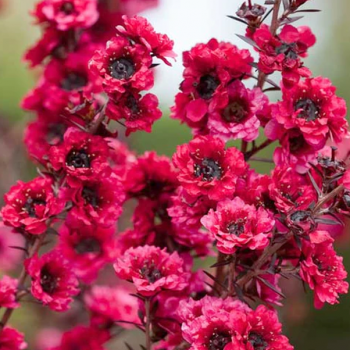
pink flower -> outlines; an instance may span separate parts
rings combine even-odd
[[[216,210],[211,209],[208,214],[202,218],[201,222],[211,233],[217,240],[217,244],[218,250],[226,254],[232,254],[240,247],[253,250],[259,249],[263,249],[269,244],[269,240],[274,225],[274,221],[272,215],[262,207],[256,209],[255,206],[247,204],[238,197],[236,197],[232,200],[227,199],[218,203]]]
[[[1,213],[4,223],[17,229],[33,234],[40,234],[44,233],[48,226],[48,219],[53,218],[62,211],[64,205],[64,201],[56,198],[52,188],[54,182],[49,178],[38,177],[27,183],[25,183],[18,181],[17,185],[13,186],[8,193],[4,197],[6,205],[2,208]]]
[[[347,278],[347,273],[343,265],[343,258],[336,255],[331,242],[327,241],[319,244],[311,244],[305,243],[303,246],[303,253],[304,257],[301,264],[300,276],[310,287],[314,292],[314,304],[316,308],[323,308],[324,303],[335,304],[339,303],[338,299],[340,294],[344,294],[348,293],[348,283],[343,280]]]
[[[169,158],[165,156],[160,156],[153,152],[145,152],[145,154],[141,156],[130,166],[125,175],[123,182],[126,192],[130,197],[139,198],[145,197],[154,200],[156,200],[160,198],[173,193],[178,184],[175,170]]]
[[[109,177],[94,181],[85,181],[81,182],[79,187],[67,188],[63,188],[61,194],[65,198],[73,203],[73,208],[69,211],[69,216],[76,220],[80,221],[85,225],[100,225],[104,227],[109,227],[115,224],[122,212],[122,205],[125,199],[125,194],[122,186],[119,180],[114,176]]]
[[[159,58],[163,60],[166,64],[171,65],[167,60],[166,57],[174,58],[177,56],[173,51],[174,42],[169,39],[167,35],[155,32],[151,24],[144,18],[139,16],[135,16],[131,18],[126,17],[128,16],[123,16],[123,25],[117,26],[117,29],[120,34],[139,44],[144,45],[154,56]]]
[[[5,327],[0,333],[0,349],[9,350],[19,350],[26,349],[27,347],[27,343],[25,343],[24,339],[24,335],[16,330],[16,329],[9,327]]]
[[[113,325],[117,321],[124,321],[134,323],[139,323],[138,310],[138,303],[136,298],[130,295],[130,291],[125,288],[119,287],[113,287],[94,285],[90,291],[84,295],[84,300],[87,307],[91,314],[91,324],[95,327],[108,327]],[[133,327],[125,323],[121,322],[117,324],[127,329]]]
[[[293,168],[287,165],[282,166],[276,166],[272,173],[271,183],[269,187],[270,196],[279,211],[286,213],[295,208],[305,209],[313,202],[317,202],[316,192],[310,183],[306,182],[306,178],[297,173]]]
[[[245,87],[241,81],[236,80],[227,87],[228,98],[228,103],[221,109],[209,114],[207,128],[210,134],[218,137],[226,141],[233,139],[241,139],[248,142],[255,140],[258,137],[260,122],[257,116],[257,112],[264,110],[264,105],[268,103],[268,99],[265,94],[264,95],[258,87],[251,90]]]
[[[253,35],[253,39],[258,47],[260,56],[258,64],[259,70],[267,74],[277,71],[282,71],[283,84],[288,88],[290,88],[299,81],[300,76],[307,77],[311,75],[310,71],[305,67],[299,57],[306,57],[308,48],[314,45],[316,41],[316,39],[309,27],[303,26],[296,28],[291,25],[284,25],[282,30],[278,36],[273,36],[268,26],[263,23],[255,32]]]
[[[68,176],[68,181],[71,186],[79,186],[79,180],[82,181],[96,180],[101,176],[106,176],[111,170],[107,162],[108,153],[109,153],[108,145],[102,137],[89,134],[72,127],[65,132],[64,137],[64,142],[57,146],[51,147],[49,154],[49,159],[53,168],[57,171],[63,170]]]
[[[202,196],[198,198],[190,195],[185,191],[183,187],[178,187],[175,195],[171,197],[171,205],[167,210],[168,214],[171,218],[172,224],[179,227],[190,229],[200,229],[202,225],[200,221],[202,217],[208,213],[209,209],[216,207],[217,201],[209,200],[206,196]]]
[[[331,139],[339,143],[347,134],[348,124],[346,120],[346,105],[344,100],[335,95],[335,88],[328,79],[321,77],[307,79],[301,81],[291,89],[286,89],[282,88],[283,96],[283,100],[272,106],[272,117],[276,122],[266,128],[271,128],[271,134],[277,136],[276,129],[279,123],[285,130],[296,129],[300,130],[306,142],[315,150],[319,150],[325,146],[327,139]]]
[[[108,331],[103,329],[99,329],[95,327],[88,327],[79,325],[63,334],[62,339],[59,346],[55,347],[49,350],[67,350],[84,348],[84,350],[105,350],[104,345],[110,338],[110,335]]]
[[[40,257],[36,255],[25,261],[25,265],[27,272],[32,279],[31,292],[34,297],[39,300],[45,305],[49,306],[52,310],[59,311],[65,311],[69,308],[72,301],[72,297],[79,293],[78,285],[78,281],[69,264],[64,260],[62,256],[57,250],[54,250]]]
[[[240,50],[235,46],[231,44],[223,42],[219,42],[215,39],[211,39],[207,44],[198,44],[189,51],[183,52],[183,64],[185,68],[183,75],[184,79],[180,86],[181,92],[176,95],[175,100],[175,105],[171,109],[172,113],[171,116],[184,122],[192,128],[196,128],[200,129],[206,125],[207,121],[207,114],[223,108],[227,105],[228,100],[227,91],[227,86],[232,80],[244,78],[251,70],[250,64],[253,60],[248,50]]]
[[[52,25],[63,31],[76,28],[86,28],[91,26],[98,20],[97,4],[97,0],[43,0],[38,3],[35,10],[32,14],[37,18],[38,23],[47,23]]]
[[[121,95],[116,95],[109,99],[109,101],[107,105],[106,114],[110,119],[117,120],[123,120],[126,127],[126,136],[133,132],[140,130],[143,130],[147,132],[151,132],[153,123],[161,117],[162,113],[158,106],[158,98],[152,94],[147,94],[143,96],[137,92],[128,91]]]
[[[192,196],[197,197],[204,194],[213,200],[218,200],[232,197],[234,193],[236,184],[238,177],[243,175],[246,172],[247,166],[242,153],[233,147],[226,149],[223,141],[219,139],[209,136],[199,136],[188,143],[177,147],[177,151],[172,158],[175,165],[179,170],[178,179],[185,190]]]
[[[111,93],[119,92],[124,94],[126,86],[139,90],[148,90],[153,86],[154,82],[153,72],[150,68],[152,63],[152,58],[149,51],[143,45],[137,44],[131,45],[128,39],[120,36],[112,38],[107,44],[106,49],[97,51],[90,61],[89,66],[92,72],[103,79],[103,85],[106,92]]]
[[[162,290],[171,290],[180,291],[187,287],[189,275],[184,270],[184,263],[177,253],[168,254],[166,251],[156,247],[147,245],[142,247],[128,249],[116,262],[114,266],[116,273],[119,278],[132,281],[134,284],[138,293],[145,296],[151,296]]]
[[[0,281],[0,307],[7,308],[15,308],[19,307],[19,305],[16,299],[16,296],[18,284],[18,280],[5,275]]]
[[[234,340],[231,349],[239,349],[246,350],[259,349],[289,350],[293,350],[294,348],[289,342],[288,338],[281,334],[282,326],[278,319],[277,312],[274,310],[267,309],[264,305],[259,305],[257,309],[246,313],[231,313],[232,323],[234,324],[235,334]]]
[[[60,229],[60,239],[58,247],[62,254],[68,261],[75,274],[85,283],[91,283],[96,279],[99,272],[106,264],[114,261],[118,252],[117,251],[116,240],[114,236],[114,227],[107,228],[91,225],[86,226],[80,222],[76,222],[68,222]]]

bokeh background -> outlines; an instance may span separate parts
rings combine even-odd
[[[244,26],[226,17],[233,14],[240,5],[243,0],[159,0],[160,4],[158,8],[141,13],[149,19],[157,30],[168,34],[175,42],[175,51],[180,55],[173,67],[162,67],[158,75],[154,92],[159,96],[164,113],[164,117],[156,123],[152,134],[139,133],[129,140],[130,146],[140,153],[149,149],[155,149],[158,153],[171,156],[178,144],[188,141],[191,137],[189,129],[168,118],[169,110],[181,79],[181,52],[188,49],[198,42],[208,41],[212,37],[222,40],[230,41],[241,47],[247,47],[234,34],[244,32]],[[0,13],[0,198],[17,179],[28,180],[36,174],[35,166],[28,160],[22,142],[23,130],[31,116],[20,110],[19,103],[22,97],[34,84],[40,72],[36,70],[29,71],[21,59],[23,53],[40,35],[39,28],[34,26],[29,13],[37,0],[0,0],[3,4]],[[287,295],[289,299],[281,313],[286,332],[297,350],[318,350],[350,349],[350,297],[346,296],[341,299],[341,304],[336,306],[326,306],[321,310],[314,310],[312,306],[312,296],[309,291],[305,296],[302,286],[287,282]],[[307,64],[314,74],[329,77],[338,88],[338,94],[350,103],[349,74],[350,52],[350,24],[349,20],[350,6],[349,0],[311,0],[307,7],[321,9],[321,13],[308,13],[305,19],[299,20],[298,25],[309,25],[318,38],[317,45],[311,49]],[[42,314],[36,310],[39,306],[28,305],[24,310],[15,313],[12,323],[32,338],[41,324]],[[350,272],[350,243],[345,236],[338,244],[338,252],[344,256],[346,269]],[[259,164],[251,164],[261,173],[269,169]],[[271,154],[271,148],[265,155]]]

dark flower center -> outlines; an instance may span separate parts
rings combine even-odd
[[[227,106],[224,110],[222,116],[223,120],[227,122],[230,122],[239,123],[245,120],[248,115],[249,111],[248,112],[248,107],[244,101],[236,100],[238,101],[234,101]]]
[[[214,93],[216,89],[220,83],[217,79],[210,75],[205,75],[201,77],[199,82],[196,88],[201,98],[206,99],[210,99]]]
[[[149,266],[145,265],[141,268],[140,272],[143,278],[148,279],[146,280],[150,283],[153,283],[160,279],[162,276],[161,271],[154,266]]]
[[[298,210],[293,213],[292,213],[290,217],[292,221],[297,223],[306,221],[307,220],[310,218],[310,213],[307,211]]]
[[[110,75],[114,78],[120,80],[125,79],[129,79],[135,72],[135,67],[134,63],[130,60],[125,58],[120,58],[111,62],[111,63],[108,68],[109,70]]]
[[[275,54],[284,54],[287,58],[292,59],[297,59],[298,57],[298,53],[297,55],[296,50],[297,48],[295,43],[286,44],[288,43],[282,43],[282,45],[276,48],[275,52],[277,53]]]
[[[79,241],[79,242],[74,248],[77,254],[94,253],[100,253],[101,249],[100,243],[96,238],[92,237],[86,237]]]
[[[130,110],[132,114],[138,114],[139,110],[138,102],[136,98],[132,95],[129,95],[127,98],[125,106]]]
[[[73,13],[74,11],[74,7],[73,3],[69,2],[65,2],[60,8],[60,12],[62,12],[66,14],[67,15],[69,15]]]
[[[97,192],[93,188],[85,187],[84,187],[82,191],[82,196],[88,204],[92,205],[92,207],[97,208],[99,207],[100,201]]]
[[[75,168],[90,168],[91,164],[90,163],[89,155],[87,154],[85,150],[72,150],[68,155],[66,159],[67,166],[71,166]]]
[[[56,276],[52,275],[49,270],[47,266],[45,266],[41,269],[40,278],[40,283],[42,288],[45,293],[50,294],[50,295],[54,293],[57,287],[57,280]]]
[[[268,347],[268,343],[264,340],[260,334],[254,332],[250,332],[252,333],[249,333],[248,340],[251,344],[253,346],[254,350],[264,350]]]
[[[239,237],[244,231],[244,222],[234,222],[236,223],[231,223],[227,226],[227,230],[229,234],[231,234],[235,235]]]
[[[36,210],[35,210],[37,205],[41,205],[45,206],[46,204],[46,202],[44,200],[40,199],[34,199],[30,197],[28,197],[23,207],[23,211],[24,209],[28,214],[31,217],[36,217]]]
[[[202,164],[195,164],[194,167],[194,176],[198,177],[203,176],[203,180],[207,181],[211,181],[215,178],[220,179],[222,175],[222,169],[218,162],[213,160],[213,159],[208,158],[204,158],[201,163]]]
[[[303,136],[304,135],[298,135],[300,136],[292,137],[289,140],[289,144],[290,152],[293,153],[294,153],[304,148],[305,144],[305,140]]]
[[[226,345],[231,341],[231,338],[229,334],[219,332],[221,333],[214,333],[211,337],[209,341],[208,348],[208,350],[223,350]]]
[[[61,87],[63,90],[70,91],[77,90],[82,88],[87,85],[87,80],[85,76],[72,72],[68,74],[67,74],[65,78],[61,81]]]
[[[48,144],[52,145],[56,145],[63,141],[63,136],[67,128],[65,124],[59,123],[51,123],[53,124],[49,124],[48,129],[46,136],[46,140]]]
[[[312,121],[316,120],[319,116],[319,108],[311,99],[307,98],[306,99],[302,99],[297,102],[294,106],[295,110],[302,109],[298,115],[298,118],[302,118],[307,120],[308,121]]]

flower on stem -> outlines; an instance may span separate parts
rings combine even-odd
[[[299,57],[306,57],[308,49],[315,44],[316,39],[309,27],[303,26],[296,28],[291,25],[285,25],[278,36],[274,36],[267,25],[263,24],[253,33],[253,39],[257,46],[259,51],[258,69],[266,74],[270,74],[276,71],[282,71],[282,76],[283,86],[289,89],[293,87],[299,81],[300,77],[309,77],[311,73],[303,64]]]
[[[18,280],[5,275],[0,281],[0,307],[13,309],[19,307],[19,304],[16,299],[16,295],[18,286]]]
[[[98,20],[97,0],[41,0],[36,6],[36,7],[32,14],[37,20],[38,23],[48,24],[55,27],[59,30],[64,31],[77,28],[86,28],[91,26]]]
[[[27,347],[27,343],[25,343],[24,339],[24,335],[15,329],[10,327],[6,327],[0,331],[0,349],[9,350],[19,350],[26,349]]]
[[[128,39],[120,36],[115,36],[108,42],[105,50],[96,51],[89,63],[89,67],[93,73],[102,78],[104,90],[108,93],[116,93],[114,92],[124,93],[127,86],[138,90],[148,90],[153,87],[154,81],[153,71],[151,70],[152,58],[149,51],[143,45],[137,44],[131,45]]]
[[[216,210],[211,209],[208,214],[202,218],[201,223],[207,228],[217,241],[217,247],[220,252],[227,254],[233,254],[238,248],[255,250],[258,249],[264,249],[269,243],[269,239],[272,234],[272,230],[274,226],[274,221],[272,215],[262,207],[256,208],[255,206],[246,204],[242,199],[236,197],[232,200],[227,199],[218,203]]]
[[[114,261],[118,253],[117,249],[116,240],[114,236],[114,227],[104,228],[98,226],[90,225],[87,226],[78,221],[69,221],[60,229],[60,238],[58,248],[64,257],[69,263],[75,274],[85,283],[91,283],[96,279],[99,272],[106,264]]]
[[[220,200],[226,198],[232,198],[234,194],[236,184],[238,177],[244,175],[247,169],[247,165],[241,152],[233,147],[226,149],[223,140],[209,136],[199,136],[188,143],[177,147],[177,151],[172,158],[175,165],[179,170],[178,177],[179,182],[188,193],[196,198],[202,195],[206,195],[212,200]]]
[[[72,297],[79,293],[78,285],[78,281],[68,262],[64,260],[62,255],[57,250],[53,250],[48,253],[40,257],[35,255],[25,261],[25,268],[32,280],[31,287],[31,292],[34,297],[39,300],[45,305],[49,306],[52,310],[59,311],[65,311],[69,308],[72,301]]]
[[[218,109],[223,109],[227,104],[228,99],[227,92],[227,85],[234,80],[243,78],[252,71],[250,64],[253,60],[248,50],[240,50],[234,45],[224,42],[219,42],[215,39],[211,39],[207,44],[198,44],[189,51],[183,52],[183,62],[185,69],[183,74],[184,79],[180,86],[181,92],[176,95],[175,100],[175,104],[171,109],[172,113],[171,116],[184,122],[190,127],[200,129],[206,125],[207,121],[207,115],[212,113]]]
[[[187,287],[188,283],[189,275],[184,269],[184,261],[180,258],[176,252],[171,254],[167,253],[166,251],[156,247],[147,245],[142,247],[128,249],[114,264],[114,268],[118,277],[122,279],[128,280],[133,282],[138,293],[144,296],[152,296],[163,290],[169,290],[180,291]]]
[[[130,133],[140,130],[151,132],[153,123],[161,117],[162,113],[158,106],[158,98],[152,94],[147,94],[143,96],[136,91],[127,91],[120,95],[117,94],[110,97],[107,105],[106,114],[110,119],[119,121],[122,120],[126,128],[126,136],[130,135]]]
[[[145,46],[154,56],[163,60],[166,64],[171,65],[167,59],[167,57],[175,59],[176,55],[173,51],[174,42],[169,39],[167,35],[155,32],[153,27],[144,17],[136,16],[129,18],[127,16],[123,16],[123,24],[116,27],[119,34],[125,36],[130,40],[134,42]]]
[[[60,145],[51,147],[49,154],[49,160],[54,170],[58,171],[62,170],[68,175],[67,179],[71,186],[79,186],[80,181],[96,180],[101,176],[106,176],[111,170],[107,162],[109,151],[107,142],[101,136],[95,136],[71,127],[66,132],[64,135],[64,141]]]
[[[109,227],[115,224],[122,212],[122,205],[125,199],[125,195],[124,190],[118,178],[111,176],[112,177],[103,178],[93,181],[83,181],[79,183],[79,187],[65,188],[61,189],[61,196],[72,202],[73,206],[69,213],[69,221],[74,219],[80,221],[85,225],[99,225],[103,227]]]
[[[348,283],[344,281],[348,275],[343,264],[343,258],[336,255],[331,242],[329,240],[318,244],[313,244],[305,242],[303,245],[303,256],[301,263],[300,276],[310,287],[314,292],[314,304],[316,308],[322,308],[325,303],[334,304],[339,303],[339,294],[344,294],[348,293]]]
[[[24,230],[25,232],[37,235],[45,232],[48,226],[48,220],[55,217],[57,215],[63,210],[65,202],[63,200],[56,197],[53,191],[53,180],[47,177],[39,177],[27,183],[18,181],[17,185],[13,186],[8,193],[4,197],[6,205],[2,208],[1,213],[3,220],[6,225],[11,226],[19,230]]]
[[[139,319],[138,314],[138,303],[136,298],[130,295],[130,291],[126,288],[118,286],[111,287],[105,286],[94,285],[89,292],[84,295],[84,301],[91,314],[91,325],[94,327],[108,327],[114,325],[115,321],[124,321],[132,323],[138,323]],[[128,329],[132,327],[130,324],[121,322],[117,324],[124,328]]]
[[[291,89],[286,89],[282,87],[283,99],[279,102],[272,106],[272,119],[271,124],[266,127],[271,128],[270,133],[276,136],[273,139],[277,138],[276,128],[280,125],[285,131],[292,129],[299,129],[305,141],[308,144],[316,151],[324,147],[328,139],[339,142],[348,135],[348,124],[346,118],[346,105],[343,99],[335,95],[335,88],[328,79],[321,77],[307,79],[302,80]]]

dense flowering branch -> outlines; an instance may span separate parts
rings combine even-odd
[[[244,2],[232,18],[246,25],[245,39],[259,55],[255,63],[251,52],[214,38],[183,53],[183,79],[170,116],[191,127],[194,139],[178,147],[171,160],[152,151],[137,156],[118,137],[120,133],[151,132],[153,124],[162,116],[157,96],[148,92],[154,85],[156,68],[160,62],[168,65],[175,56],[172,42],[167,35],[156,32],[147,19],[133,15],[154,1],[41,0],[32,13],[43,30],[43,37],[24,55],[30,66],[43,66],[43,73],[36,86],[22,101],[23,108],[36,114],[37,119],[28,125],[24,138],[29,155],[38,164],[39,176],[28,183],[18,182],[5,196],[5,205],[1,211],[3,223],[8,226],[5,239],[26,242],[13,247],[27,253],[18,280],[5,275],[0,282],[0,307],[4,309],[0,327],[0,349],[22,349],[26,347],[23,334],[8,326],[12,314],[25,296],[56,312],[66,312],[74,328],[67,330],[42,346],[44,350],[88,349],[103,350],[106,343],[117,337],[125,330],[135,327],[145,333],[145,349],[255,350],[294,349],[284,335],[274,305],[281,305],[285,296],[279,284],[280,278],[295,277],[313,289],[315,307],[339,303],[339,295],[348,293],[347,273],[333,246],[345,218],[350,216],[350,172],[337,149],[349,137],[345,101],[336,95],[336,89],[328,79],[314,76],[302,61],[317,39],[307,26],[292,26],[299,16],[293,17],[308,0],[269,0],[263,5]],[[270,174],[258,174],[248,162],[255,160],[272,162],[275,166]],[[216,255],[215,271],[198,269],[198,259]],[[278,144],[271,160],[254,156],[273,143]],[[269,102],[268,91],[279,91],[282,95],[277,103]],[[255,88],[245,87],[248,79],[256,79]],[[279,85],[273,81],[275,72],[282,73]],[[231,140],[241,140],[240,150],[230,144]],[[256,144],[262,129],[267,139]],[[123,232],[116,232],[116,228],[127,225]],[[111,264],[115,277],[111,278]]]

